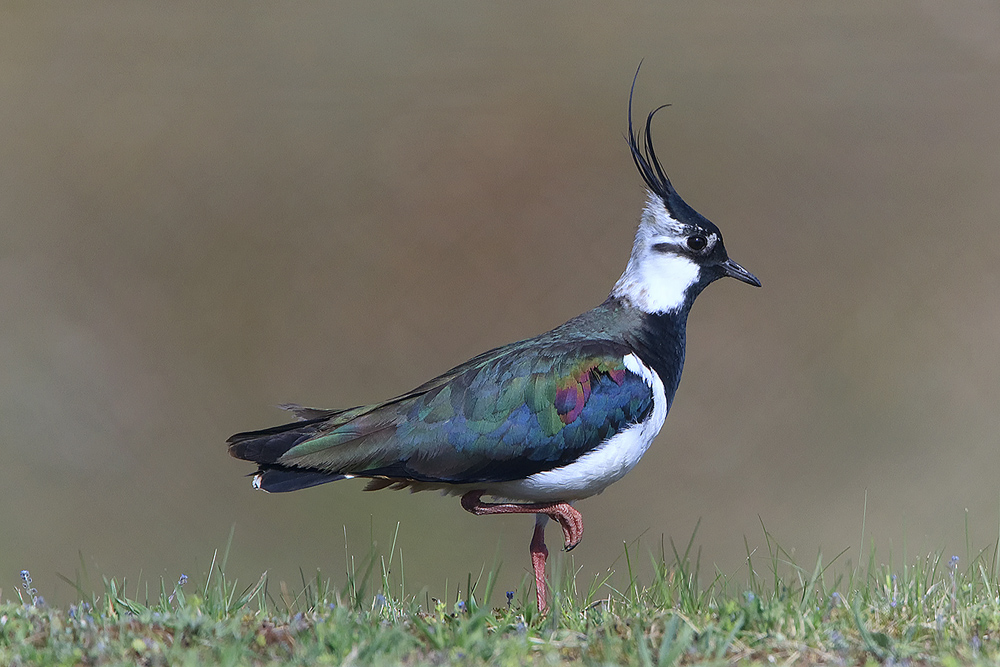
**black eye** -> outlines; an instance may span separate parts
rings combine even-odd
[[[694,235],[687,238],[686,242],[688,247],[693,251],[698,252],[704,249],[708,243],[707,239],[701,235]]]

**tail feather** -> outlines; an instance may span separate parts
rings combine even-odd
[[[254,487],[269,492],[288,492],[342,479],[344,475],[316,470],[288,468],[277,463],[281,456],[294,446],[317,435],[322,425],[329,420],[332,411],[326,411],[319,416],[313,413],[312,418],[261,430],[235,434],[228,439],[229,451],[233,457],[259,463],[259,469],[254,475]]]
[[[261,430],[235,434],[228,439],[229,451],[233,457],[266,465],[276,463],[283,454],[296,445],[316,435],[319,431],[319,426],[330,418],[325,416],[282,425]]]
[[[332,474],[323,472],[282,468],[269,468],[263,467],[255,474],[253,483],[254,487],[271,493],[278,493],[298,490],[346,478],[345,475]]]

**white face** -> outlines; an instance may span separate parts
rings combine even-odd
[[[650,196],[639,226],[631,255],[625,271],[613,289],[612,295],[622,298],[644,312],[660,314],[676,310],[684,304],[687,290],[699,281],[701,268],[694,258],[695,250],[710,251],[719,240],[717,234],[711,233],[702,235],[703,248],[691,248],[692,230],[672,219],[657,196]]]

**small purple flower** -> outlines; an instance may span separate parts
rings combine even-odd
[[[952,556],[949,562],[948,569],[951,586],[950,596],[951,598],[951,610],[953,614],[956,612],[957,606],[957,589],[956,572],[959,560],[958,555]]]
[[[507,601],[507,606],[509,610],[513,602],[514,595],[514,591],[507,591],[506,593]]]
[[[20,577],[22,581],[22,586],[28,596],[30,596],[32,605],[40,606],[37,602],[42,598],[39,598],[37,589],[31,586],[32,582],[32,579],[28,570],[22,570],[20,573]],[[42,600],[42,604],[44,604],[44,600]]]
[[[167,602],[171,604],[180,590],[188,581],[188,576],[185,574],[181,574],[174,589],[168,598]]]

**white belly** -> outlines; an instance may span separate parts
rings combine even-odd
[[[491,495],[508,500],[533,502],[568,501],[582,499],[599,493],[611,484],[619,480],[636,465],[662,427],[668,410],[664,387],[658,375],[644,364],[635,355],[631,354],[624,357],[626,368],[642,377],[653,390],[653,410],[644,422],[632,426],[612,436],[593,450],[565,466],[537,473],[523,479],[482,486]]]

